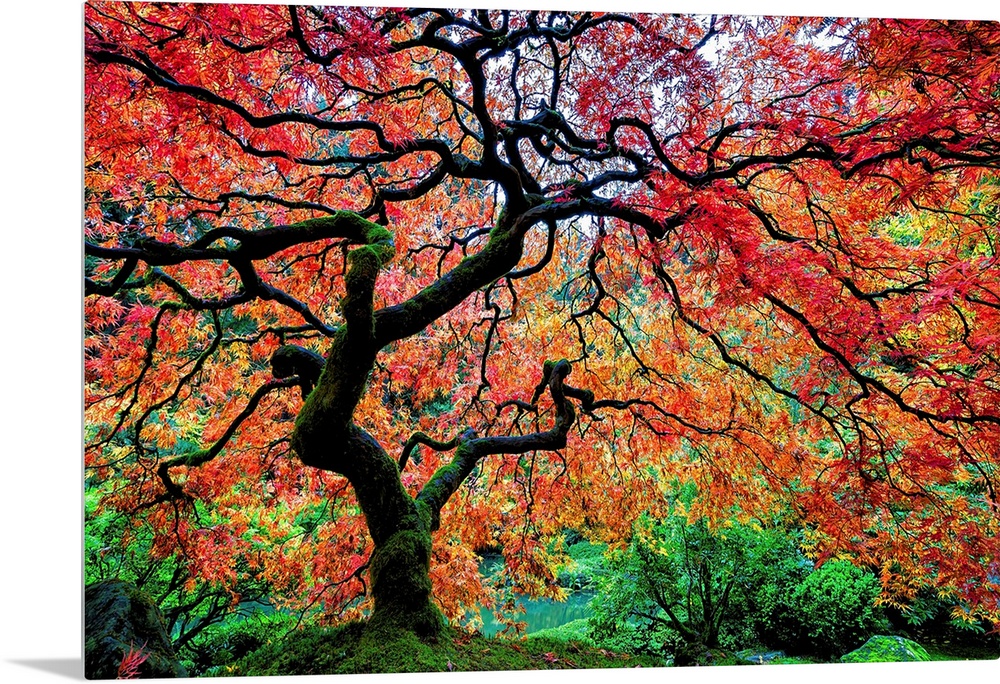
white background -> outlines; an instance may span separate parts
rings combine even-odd
[[[82,4],[76,0],[23,1],[5,4],[0,20],[2,58],[0,92],[0,322],[4,387],[0,391],[0,550],[0,682],[47,682],[82,679],[82,552],[82,365],[81,191],[82,90]],[[837,680],[931,682],[1000,682],[999,662],[802,666],[614,671],[491,673],[392,676],[396,681],[423,684],[447,677],[465,682],[504,682],[513,675],[525,683],[595,682],[626,677],[640,684],[655,682],[791,682]],[[724,1],[574,0],[418,2],[413,4],[488,7],[528,7],[717,13],[927,17],[1000,20],[1000,4],[988,1],[823,0],[813,3],[767,0]],[[385,676],[353,676],[351,681],[382,681]],[[288,683],[306,681],[285,677],[268,680]],[[334,681],[332,676],[309,681]]]

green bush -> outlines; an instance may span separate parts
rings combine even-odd
[[[597,647],[640,654],[673,655],[686,662],[710,648],[775,648],[830,660],[858,647],[872,635],[891,629],[883,611],[874,604],[882,589],[876,576],[844,560],[830,561],[816,568],[800,552],[798,535],[783,530],[733,522],[712,528],[674,516],[666,520],[646,524],[626,550],[608,556],[605,574],[599,578],[589,633]]]
[[[812,570],[812,563],[800,552],[798,535],[774,530],[762,534],[758,537],[752,557],[752,562],[747,569],[744,582],[745,591],[736,596],[734,611],[743,616],[736,629],[731,630],[731,639],[735,642],[726,645],[736,649],[750,647],[767,648],[787,646],[798,641],[799,625],[791,599],[796,587],[802,583]]]
[[[817,568],[795,587],[789,599],[788,624],[786,629],[787,647],[791,650],[814,653],[826,657],[839,656],[858,647],[874,634],[888,629],[888,623],[880,609],[873,605],[881,590],[879,581],[872,573],[843,560],[828,561]]]
[[[548,639],[564,643],[576,642],[589,646],[593,646],[594,642],[590,635],[589,621],[585,618],[581,618],[554,628],[549,628],[543,629],[527,634],[526,638],[529,641],[540,639]]]
[[[650,602],[638,581],[637,557],[631,548],[612,553],[606,558],[604,574],[598,576],[596,584],[597,594],[590,604],[592,613],[588,619],[590,636],[596,646],[614,652],[663,656],[671,652],[679,639],[676,633],[660,622],[636,614],[647,610]]]
[[[259,611],[246,618],[229,620],[224,623],[207,628],[190,645],[188,649],[194,656],[185,663],[192,676],[198,676],[211,672],[215,674],[225,674],[225,670],[219,670],[279,639],[295,626],[296,617],[280,613],[264,614]]]
[[[689,521],[679,514],[662,521],[644,523],[626,550],[612,555],[607,562],[608,572],[598,581],[598,594],[592,604],[591,634],[598,647],[657,655],[675,654],[678,663],[695,661],[710,648],[722,647],[732,649],[765,644],[760,633],[775,630],[774,625],[783,621],[782,600],[807,573],[810,563],[799,553],[797,538],[780,529],[765,529],[758,525],[730,522],[711,529],[702,521]]]
[[[563,587],[576,590],[593,588],[598,577],[606,572],[606,565],[604,556],[606,545],[593,543],[585,541],[579,541],[567,547],[567,554],[571,560],[558,570],[557,583]]]

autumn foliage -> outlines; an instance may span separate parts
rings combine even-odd
[[[150,534],[154,558],[183,557],[196,581],[234,592],[242,576],[266,581],[283,603],[341,622],[372,610],[372,556],[402,529],[434,531],[429,572],[435,604],[454,622],[504,599],[477,574],[478,550],[502,549],[511,586],[534,595],[559,595],[552,569],[563,553],[552,541],[568,528],[612,544],[625,544],[639,515],[665,513],[671,491],[692,481],[700,493],[686,515],[802,528],[813,559],[846,558],[877,570],[885,601],[904,605],[922,588],[938,591],[968,620],[1000,620],[1000,244],[1000,27],[995,23],[91,2],[85,12],[86,463],[88,483],[103,490],[101,510],[128,516],[126,535]],[[280,372],[272,356],[293,344],[327,358],[319,381],[303,363]]]
[[[136,649],[133,644],[124,656],[118,668],[118,679],[133,679],[138,678],[140,666],[148,659],[148,654],[144,653],[141,648]]]

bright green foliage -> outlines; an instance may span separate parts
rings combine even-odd
[[[605,559],[606,545],[593,543],[585,541],[580,541],[571,545],[567,549],[567,554],[571,560],[560,568],[557,577],[558,584],[563,587],[577,590],[591,588],[595,585],[597,577],[607,572]]]
[[[600,581],[600,593],[594,604],[593,633],[597,643],[611,647],[630,648],[657,653],[662,651],[699,653],[710,647],[742,645],[756,640],[754,630],[777,618],[778,596],[802,574],[800,556],[793,541],[784,532],[732,522],[711,530],[703,521],[689,521],[678,513],[659,523],[646,522],[637,532],[627,550],[610,557],[610,574]]]
[[[887,629],[888,625],[880,610],[873,604],[881,592],[877,577],[847,561],[836,560],[825,563],[810,574],[794,590],[791,596],[790,605],[793,611],[791,617],[797,622],[791,628],[799,634],[794,649],[832,657],[855,648],[875,633]]]
[[[743,647],[749,644],[756,644],[762,647],[788,649],[790,644],[797,643],[802,625],[809,621],[807,616],[798,615],[790,600],[796,589],[812,571],[812,564],[799,550],[799,535],[774,530],[759,534],[754,541],[754,557],[752,566],[746,572],[746,581],[750,586],[748,591],[738,594],[734,599],[734,613],[740,616],[732,628],[735,647]]]
[[[558,627],[539,630],[526,635],[528,640],[548,639],[567,643],[574,642],[594,647],[595,643],[590,634],[590,625],[589,620],[585,618],[581,618],[562,625]]]
[[[267,615],[261,612],[257,612],[245,619],[231,620],[219,625],[215,625],[207,629],[192,642],[190,649],[194,658],[183,663],[191,676],[200,676],[206,674],[227,674],[226,668],[234,662],[263,647],[279,640],[296,625],[297,617],[278,612]]]
[[[701,522],[691,522],[676,514],[659,523],[648,522],[637,531],[627,550],[609,555],[607,572],[600,576],[589,631],[574,623],[544,634],[565,641],[588,639],[600,648],[662,656],[674,655],[675,664],[703,663],[722,664],[708,649],[782,649],[790,656],[773,662],[803,662],[799,655],[820,663],[836,660],[876,634],[889,632],[891,626],[876,601],[880,594],[880,581],[868,570],[838,558],[814,567],[799,548],[800,536],[778,528],[766,529],[757,525],[732,522],[710,529]],[[946,599],[915,601],[914,622],[942,622]],[[708,641],[712,634],[705,599],[711,594],[716,611],[715,644]],[[988,657],[975,652],[969,657]],[[873,660],[892,660],[881,655]]]

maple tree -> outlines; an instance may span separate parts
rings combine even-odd
[[[1000,143],[1000,27],[996,23],[98,2],[85,13],[85,352],[88,479],[104,493],[100,509],[127,515],[133,528],[152,535],[152,557],[185,557],[193,577],[232,589],[244,573],[264,580],[293,606],[320,606],[332,621],[360,616],[430,634],[499,600],[478,576],[476,550],[501,548],[509,585],[536,595],[559,596],[552,569],[562,556],[555,538],[568,528],[620,545],[640,515],[664,516],[677,483],[695,483],[699,495],[684,514],[712,522],[737,510],[766,524],[801,524],[814,558],[846,557],[879,570],[885,600],[902,604],[928,586],[955,600],[957,615],[997,621],[1000,577],[997,470],[1000,465],[1000,267],[997,250]]]

